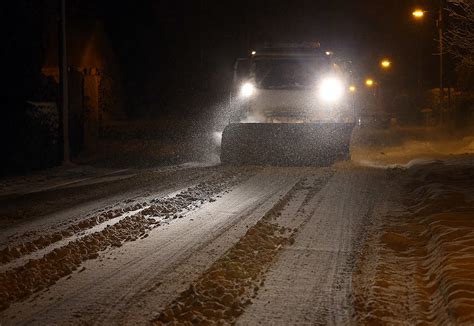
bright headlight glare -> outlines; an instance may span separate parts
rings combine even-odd
[[[250,97],[254,94],[255,90],[255,86],[251,83],[250,82],[246,82],[241,86],[241,90],[240,92],[242,96],[246,98]]]
[[[327,78],[321,81],[319,91],[319,95],[321,99],[325,102],[333,103],[339,101],[343,97],[345,88],[343,83],[339,79],[335,78]]]

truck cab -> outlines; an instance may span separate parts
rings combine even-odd
[[[353,95],[349,90],[350,84],[350,73],[335,60],[331,52],[326,52],[315,46],[286,45],[274,47],[266,47],[252,53],[247,77],[241,80],[239,93],[237,94],[241,107],[240,122],[281,123],[310,123],[333,122],[354,122]]]

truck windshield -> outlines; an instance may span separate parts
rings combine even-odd
[[[260,88],[277,89],[308,88],[313,85],[321,74],[323,67],[328,67],[327,63],[320,59],[267,59],[263,60],[255,60],[255,75],[257,83]]]

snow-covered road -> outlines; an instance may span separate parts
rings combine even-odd
[[[251,179],[238,185],[214,202],[209,202],[177,219],[150,232],[148,237],[135,242],[127,243],[120,248],[109,252],[102,257],[84,263],[85,270],[74,275],[69,279],[62,279],[44,295],[30,303],[23,302],[11,307],[8,311],[26,310],[28,314],[23,313],[14,320],[28,324],[34,321],[49,324],[75,321],[79,323],[96,321],[108,324],[112,321],[128,320],[133,324],[139,321],[146,323],[154,311],[158,311],[179,292],[184,289],[217,258],[233,245],[246,231],[248,226],[255,224],[275,203],[283,195],[298,181],[299,173],[291,171],[284,174],[273,171],[263,171]]]
[[[341,163],[330,167],[318,168],[250,167],[238,168],[217,166],[180,169],[153,179],[152,172],[116,181],[115,189],[125,189],[108,196],[101,193],[91,202],[78,201],[66,209],[61,204],[39,219],[32,216],[3,229],[0,235],[0,325],[63,324],[159,324],[208,323],[245,325],[346,324],[356,320],[367,322],[360,300],[367,296],[376,306],[378,298],[372,291],[368,277],[381,276],[373,273],[373,265],[381,264],[377,250],[367,251],[367,246],[378,241],[377,232],[385,228],[382,214],[404,211],[395,185],[419,178],[418,171],[367,167],[351,163]],[[19,209],[27,209],[28,201],[20,201]]]
[[[280,256],[267,274],[265,284],[252,304],[239,320],[239,324],[244,325],[256,324],[271,325],[320,324],[347,324],[350,316],[350,307],[349,298],[351,290],[350,277],[353,266],[355,253],[365,225],[371,216],[371,212],[384,193],[384,172],[380,170],[358,169],[339,169],[324,188],[305,204],[308,215],[301,218],[308,218],[301,227],[292,246],[284,248]]]

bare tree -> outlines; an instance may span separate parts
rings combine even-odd
[[[474,67],[474,0],[448,0],[448,5],[446,9],[449,15],[449,23],[446,30],[445,35],[446,49],[454,58],[459,59],[462,65]]]

